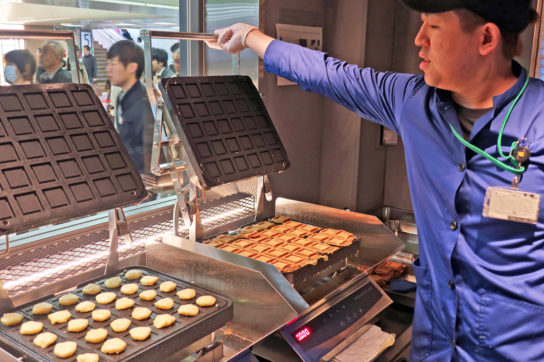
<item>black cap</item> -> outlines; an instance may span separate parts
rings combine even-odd
[[[418,11],[428,13],[434,13],[447,11],[464,8],[482,17],[487,21],[495,23],[501,30],[516,33],[523,31],[532,20],[534,10],[530,8],[531,0],[402,0],[406,5],[411,8]]]

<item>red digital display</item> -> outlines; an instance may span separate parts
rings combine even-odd
[[[297,342],[301,342],[302,341],[311,335],[312,331],[307,327],[302,327],[304,328],[300,329],[293,334]]]

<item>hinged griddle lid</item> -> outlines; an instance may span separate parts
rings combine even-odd
[[[145,197],[146,192],[140,176],[99,100],[90,86],[74,84],[35,85],[0,87],[0,234],[19,232],[47,224],[59,222],[134,203]]]
[[[249,77],[245,76],[206,76],[204,77],[183,77],[162,79],[160,86],[167,107],[185,147],[189,161],[203,188],[208,188],[235,181],[283,171],[290,165],[285,150],[259,94]]]

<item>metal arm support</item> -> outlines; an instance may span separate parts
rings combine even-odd
[[[119,266],[118,241],[120,239],[126,239],[130,243],[132,243],[132,237],[128,229],[128,224],[122,208],[116,208],[108,211],[110,243],[110,250],[105,270],[105,274],[107,274],[118,270]]]

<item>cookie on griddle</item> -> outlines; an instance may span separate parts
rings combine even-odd
[[[103,341],[107,338],[108,333],[106,329],[102,328],[98,328],[96,329],[92,329],[87,332],[85,336],[85,340],[90,343],[99,343]]]
[[[148,339],[151,334],[151,327],[147,327],[143,326],[145,327],[137,327],[130,329],[129,333],[132,339],[138,341],[142,341]]]
[[[111,338],[113,339],[109,339],[102,345],[101,350],[102,353],[111,354],[118,354],[124,351],[126,347],[126,344],[122,339],[118,338]]]
[[[161,292],[170,292],[175,290],[177,286],[174,282],[170,281],[166,281],[162,283],[161,283],[159,288]]]
[[[88,284],[82,289],[82,291],[85,294],[91,295],[95,295],[101,292],[102,289],[98,284],[92,283]]]
[[[130,327],[131,323],[130,319],[126,318],[118,318],[111,322],[110,326],[114,332],[118,332],[118,333],[126,331]]]
[[[33,343],[37,346],[44,349],[48,347],[52,344],[55,343],[58,337],[56,334],[49,332],[39,333],[33,340]]]
[[[154,327],[159,329],[167,327],[175,323],[175,317],[169,314],[161,314],[156,316],[153,322]]]
[[[6,313],[0,318],[1,323],[7,326],[11,326],[15,325],[19,323],[23,320],[23,315],[18,313]]]
[[[85,353],[77,356],[77,362],[98,362],[99,360],[99,355],[95,353]]]
[[[122,284],[122,280],[120,277],[116,276],[117,277],[112,277],[106,280],[105,281],[104,283],[106,287],[112,289],[117,288]]]
[[[209,307],[215,305],[216,301],[216,298],[212,296],[208,295],[204,295],[206,296],[202,296],[196,299],[196,304],[201,307]]]
[[[37,303],[37,304],[33,306],[32,313],[37,315],[46,314],[50,313],[52,309],[52,304],[45,302],[40,302],[42,303]]]
[[[23,323],[20,328],[20,334],[25,335],[32,335],[37,334],[41,332],[43,328],[43,323],[35,321],[29,321],[24,323]]]
[[[51,324],[58,324],[67,322],[71,317],[71,313],[69,311],[65,310],[61,310],[50,314],[49,313],[48,318]]]
[[[74,304],[78,302],[80,297],[75,294],[72,293],[61,296],[59,299],[59,304],[65,306],[69,306]]]
[[[77,343],[72,341],[66,341],[68,342],[57,343],[54,348],[54,353],[57,357],[62,358],[67,358],[71,356],[76,353],[77,347]]]
[[[156,284],[158,280],[158,276],[152,276],[148,275],[150,276],[145,276],[142,278],[141,278],[140,282],[142,285],[149,286]]]
[[[140,279],[142,275],[142,271],[138,269],[131,269],[125,273],[125,279],[130,280],[135,280]]]
[[[89,312],[94,310],[95,308],[95,303],[94,303],[90,301],[82,301],[84,302],[80,302],[75,308],[76,311],[83,313]]]

